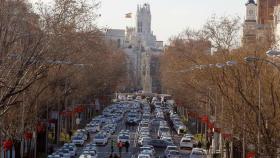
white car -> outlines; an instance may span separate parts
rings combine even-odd
[[[96,155],[86,154],[85,155],[84,153],[80,155],[79,158],[97,158],[97,153]]]
[[[153,97],[152,100],[152,102],[154,102],[158,100],[157,97]]]
[[[164,136],[160,138],[162,139],[160,140],[163,140],[171,144],[173,144],[173,141],[171,136],[169,137],[170,136],[166,137]]]
[[[47,158],[60,158],[60,155],[54,154],[50,155],[49,154]]]
[[[191,154],[190,153],[190,158],[207,158],[207,154],[206,154],[205,150],[204,150],[200,148],[193,148]]]
[[[180,142],[180,149],[184,149],[191,150],[192,149],[194,144],[191,138],[187,137],[183,137]]]
[[[160,138],[161,137],[163,133],[170,133],[170,129],[168,127],[164,126],[160,126],[158,130],[158,137]]]
[[[123,95],[118,95],[118,100],[123,101],[127,100],[125,99],[127,98]]]
[[[87,139],[87,134],[86,134],[82,132],[77,132],[71,137],[77,137],[82,138],[85,142]]]
[[[145,145],[149,144],[148,143],[151,139],[151,137],[147,136],[143,136],[145,137],[139,137],[138,142],[138,143],[140,146]]]
[[[155,152],[156,154],[154,147],[150,145],[145,145],[142,147],[140,147],[140,153],[143,151],[149,151],[149,152],[153,154],[151,155],[155,155]]]
[[[63,158],[71,158],[71,154],[70,154],[69,150],[65,149],[61,149],[57,152],[63,155]]]
[[[149,154],[145,154],[141,153],[138,155],[138,158],[152,158]]]
[[[139,133],[145,132],[149,132],[149,128],[147,127],[142,127],[138,128],[139,130],[138,129]]]
[[[142,97],[141,96],[137,96],[136,99],[137,100],[142,100]]]
[[[77,137],[73,137],[72,139],[72,143],[75,143],[73,144],[78,145],[83,146],[85,141],[83,141],[85,140],[81,137],[75,136]]]
[[[96,134],[93,140],[93,143],[97,145],[106,145],[108,143],[108,139],[109,139],[107,134],[103,133],[99,133],[97,134]]]
[[[86,127],[86,129],[87,131],[93,133],[101,131],[100,130],[100,125],[98,124],[88,124]]]
[[[175,150],[179,151],[179,148],[176,146],[167,146],[164,152],[165,155],[168,155],[168,151]]]
[[[168,126],[168,125],[167,121],[160,121],[160,126]]]
[[[89,155],[92,157],[90,158],[97,158],[98,157],[96,149],[92,150],[84,150],[82,154]]]
[[[132,95],[128,95],[127,98],[128,101],[132,101],[133,100],[133,96]]]
[[[76,154],[77,148],[74,143],[65,143],[63,147],[65,147],[73,149],[73,150]]]
[[[62,147],[62,150],[65,150],[69,152],[70,156],[71,157],[75,157],[76,153],[76,152],[73,148],[69,147]]]
[[[117,142],[123,142],[121,143],[129,142],[130,144],[130,138],[129,134],[120,134],[119,136],[118,134]]]
[[[141,154],[148,155],[151,157],[154,157],[155,156],[153,152],[150,150],[143,150],[139,153]]]

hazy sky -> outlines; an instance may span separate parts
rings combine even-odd
[[[169,37],[170,37],[179,33],[188,27],[193,28],[200,28],[211,15],[216,14],[217,16],[228,15],[236,15],[240,16],[243,21],[245,13],[245,4],[248,0],[101,0],[101,6],[99,10],[101,16],[98,21],[99,26],[112,28],[119,29],[123,29],[127,26],[134,26],[135,14],[137,8],[137,4],[142,4],[147,2],[151,5],[152,21],[152,29],[159,40],[167,41]],[[133,19],[125,19],[124,17],[125,13],[130,13],[128,12],[133,12]]]
[[[245,3],[249,0],[100,0],[101,5],[98,11],[101,16],[97,22],[98,26],[102,27],[106,27],[116,29],[125,29],[126,26],[135,26],[135,15],[137,7],[137,4],[141,4],[148,3],[151,5],[152,21],[152,29],[159,40],[167,41],[171,36],[176,35],[181,32],[187,27],[194,28],[199,28],[206,22],[208,18],[215,14],[218,16],[229,15],[235,15],[239,16],[243,21],[245,13]],[[125,13],[133,12],[133,19],[125,19]],[[42,1],[48,3],[54,0],[30,0],[31,2]]]

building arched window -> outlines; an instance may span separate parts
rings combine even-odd
[[[121,46],[121,39],[117,39],[117,44],[119,49]]]

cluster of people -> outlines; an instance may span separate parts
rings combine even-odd
[[[130,143],[128,141],[124,142],[119,141],[117,144],[116,144],[114,140],[111,140],[111,153],[109,157],[110,158],[121,158],[122,153],[122,149],[125,148],[127,153],[129,150]],[[118,149],[119,153],[119,155],[116,153],[114,153],[114,149],[115,145]]]

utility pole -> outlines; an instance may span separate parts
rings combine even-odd
[[[224,152],[223,145],[223,141],[222,134],[220,134],[219,142],[220,140],[219,145],[220,143],[219,148],[221,152],[221,158],[223,158]],[[221,117],[221,124],[222,126],[223,118],[223,112],[224,108],[223,110],[224,106],[223,103],[224,105],[224,99],[222,95],[221,112],[222,112]]]
[[[23,137],[24,129],[24,119],[25,115],[24,117],[25,109],[24,95],[25,97],[24,93],[25,94],[24,92],[22,97],[23,97],[22,101],[23,99],[22,104],[22,109],[21,124],[21,131],[22,135],[21,139],[21,143],[20,154],[22,158],[24,154],[24,141]]]

